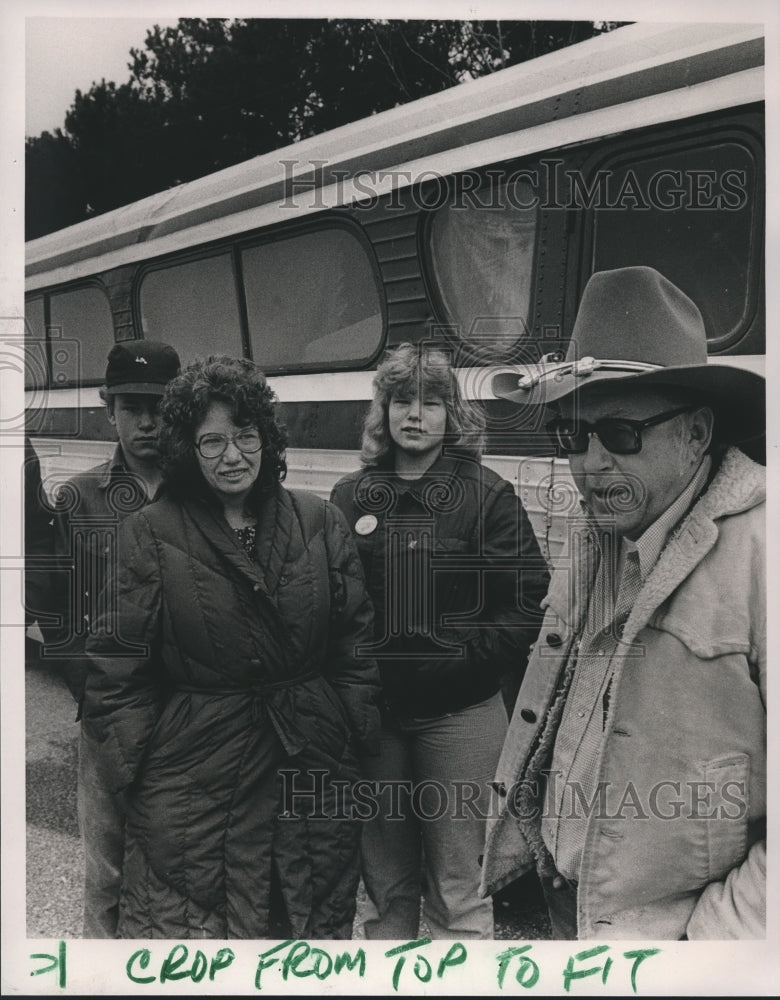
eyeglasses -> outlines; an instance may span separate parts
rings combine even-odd
[[[231,441],[242,454],[251,454],[256,453],[262,449],[262,443],[259,433],[256,429],[249,428],[240,431],[236,434],[229,437],[221,434],[205,434],[195,444],[198,451],[203,458],[212,459],[219,457],[224,454]]]
[[[645,429],[665,422],[680,414],[690,411],[691,407],[683,407],[662,413],[642,421],[620,418],[603,418],[591,423],[580,419],[566,418],[557,418],[547,423],[547,430],[554,438],[561,449],[568,454],[577,454],[587,452],[591,435],[595,433],[604,447],[610,452],[620,455],[628,455],[640,453],[642,446],[641,432]]]

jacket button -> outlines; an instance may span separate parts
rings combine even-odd
[[[286,575],[281,575],[279,579],[279,583],[283,586],[287,584],[288,580],[288,579]]]
[[[534,723],[537,721],[537,717],[536,713],[532,710],[527,708],[523,708],[520,713],[522,719],[529,723]]]
[[[261,590],[261,586],[259,583],[255,583],[253,587],[254,592],[258,592]]]
[[[480,854],[478,857],[478,864],[481,868],[483,866],[484,858],[484,854]]]
[[[555,648],[561,646],[563,641],[561,635],[558,633],[553,632],[546,635],[546,641],[548,645]]]

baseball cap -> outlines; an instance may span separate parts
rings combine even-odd
[[[159,342],[147,340],[137,340],[117,343],[111,350],[108,356],[105,380],[106,393],[111,395],[119,393],[135,394],[163,395],[167,383],[180,372],[180,359],[175,349],[169,345]]]

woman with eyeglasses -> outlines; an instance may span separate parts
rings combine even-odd
[[[355,653],[371,636],[372,613],[354,543],[341,511],[313,495],[283,488],[285,436],[275,414],[275,397],[259,369],[250,361],[217,356],[191,363],[168,387],[161,405],[164,496],[123,523],[117,585],[105,599],[106,612],[88,643],[91,665],[85,701],[85,723],[102,745],[107,780],[131,793],[118,936],[136,938],[350,938],[358,883],[358,820],[353,817],[352,787],[358,776],[356,755],[377,750],[376,663]]]

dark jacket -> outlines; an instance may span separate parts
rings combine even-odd
[[[29,438],[25,438],[24,477],[24,533],[26,562],[25,567],[25,620],[27,625],[38,620],[44,627],[51,610],[50,590],[52,557],[54,549],[53,512],[46,498],[42,483],[40,463],[36,451]]]
[[[338,481],[331,497],[353,528],[375,611],[375,654],[379,663],[386,704],[392,711],[412,717],[433,717],[470,706],[498,692],[503,680],[509,689],[519,687],[529,650],[541,624],[540,603],[550,580],[528,517],[510,484],[469,456],[440,457],[422,478],[408,482],[383,469],[363,470]]]
[[[56,493],[53,523],[54,548],[60,567],[51,577],[51,613],[59,619],[59,624],[43,628],[46,660],[56,664],[77,702],[82,700],[87,669],[85,647],[87,636],[99,612],[100,600],[108,578],[115,571],[118,554],[117,539],[121,522],[130,514],[147,506],[149,499],[144,481],[127,469],[121,445],[117,444],[111,459],[73,477],[60,485]]]
[[[372,615],[354,545],[339,510],[313,496],[279,488],[261,504],[255,562],[249,559],[222,516],[200,499],[177,502],[165,497],[123,522],[116,620],[119,634],[110,635],[111,618],[103,618],[86,645],[91,659],[83,718],[91,737],[102,741],[106,780],[115,788],[129,787],[130,799],[119,933],[124,937],[268,937],[272,872],[275,868],[294,937],[344,937],[350,934],[358,879],[358,822],[331,817],[349,814],[349,786],[358,777],[353,742],[365,750],[376,749],[378,675],[372,659],[356,657],[355,647],[370,637]]]

